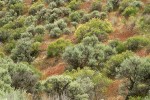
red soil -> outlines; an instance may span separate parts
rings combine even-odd
[[[124,81],[120,80],[115,80],[108,88],[106,95],[107,95],[108,99],[106,100],[124,100],[124,98],[123,97],[118,95],[119,93],[119,88],[120,84]]]
[[[32,4],[32,0],[24,0],[25,4],[30,5]]]
[[[136,55],[140,56],[141,57],[145,57],[149,55],[146,51],[146,49],[140,49],[142,50],[138,50],[136,53]]]
[[[93,1],[94,0],[89,0],[88,2],[84,2],[80,5],[80,9],[87,11],[89,11],[91,5]]]
[[[44,70],[43,69],[44,77],[45,78],[49,76],[55,75],[59,75],[63,73],[65,70],[65,68],[66,64],[64,63],[59,63],[59,64],[53,67],[50,67]]]
[[[132,32],[125,30],[121,33],[120,34],[120,30],[115,30],[114,32],[109,35],[109,40],[120,39],[118,40],[124,41],[130,37],[134,36],[135,34]],[[124,29],[123,27],[121,30]]]

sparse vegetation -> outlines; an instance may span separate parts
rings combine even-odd
[[[150,92],[150,43],[150,5],[149,0],[0,0],[0,100],[76,100],[150,100],[149,90]]]

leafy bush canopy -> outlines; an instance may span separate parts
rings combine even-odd
[[[102,20],[93,18],[94,19],[92,19],[88,22],[79,26],[75,32],[75,34],[79,42],[84,38],[87,36],[89,36],[96,35],[100,41],[104,41],[107,37],[107,34],[112,32],[113,30],[112,26],[107,20],[103,21]]]
[[[52,42],[48,47],[47,54],[50,58],[51,57],[57,56],[62,54],[66,47],[71,45],[72,43],[68,40],[66,40],[62,38],[60,39],[56,40],[58,41]]]

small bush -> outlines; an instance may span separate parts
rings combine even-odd
[[[135,51],[147,46],[148,44],[149,46],[150,42],[149,39],[145,37],[141,37],[137,36],[138,37],[132,37],[127,40],[125,44],[125,45],[129,51],[130,50]]]
[[[15,41],[11,41],[11,42],[6,43],[4,47],[5,52],[7,53],[11,53],[11,50],[15,48]]]
[[[3,42],[7,41],[9,39],[10,35],[9,31],[5,29],[2,29],[1,27],[0,32],[0,41]]]
[[[102,8],[101,1],[97,1],[99,0],[93,2],[91,7],[90,10],[91,11],[98,10],[96,11],[101,11]]]
[[[80,0],[72,0],[68,5],[68,6],[71,10],[75,10],[79,9],[80,4],[81,4]]]
[[[84,38],[87,36],[89,36],[96,35],[99,39],[101,41],[105,41],[107,38],[108,33],[111,33],[113,30],[111,23],[109,23],[109,22],[105,20],[106,21],[103,21],[99,19],[94,18],[92,19],[88,22],[79,26],[75,32],[75,34],[79,42]]]
[[[71,42],[69,40],[65,40],[61,38],[62,39],[59,39],[56,41],[52,43],[48,46],[47,55],[49,57],[58,56],[63,53],[63,52],[67,46],[71,45]]]
[[[67,23],[62,19],[59,20],[54,23],[62,30],[67,27]]]
[[[69,17],[72,22],[80,22],[80,21],[82,17],[81,13],[79,12],[81,11],[74,11],[76,12],[72,12],[69,16]]]
[[[32,56],[36,56],[38,54],[41,43],[39,42],[34,42],[32,45]]]
[[[50,32],[50,37],[55,38],[57,38],[61,36],[62,34],[62,30],[58,27],[53,28]]]
[[[150,14],[150,4],[147,4],[144,9],[143,15],[144,14]]]
[[[118,70],[121,66],[121,64],[123,61],[131,56],[133,56],[133,53],[130,51],[125,51],[127,52],[123,52],[123,53],[112,56],[106,63],[107,68],[106,66],[107,69],[106,72],[109,76],[111,76],[115,77],[116,76],[118,72],[117,73]]]
[[[35,24],[36,18],[35,17],[31,15],[32,16],[28,16],[25,20],[24,24],[27,26],[29,26],[33,24],[34,26]]]
[[[137,15],[136,14],[138,11],[139,10],[135,7],[128,7],[124,10],[123,15],[124,16],[127,18],[131,16]]]
[[[35,32],[38,34],[44,34],[45,30],[45,27],[41,25],[37,26],[36,25]]]

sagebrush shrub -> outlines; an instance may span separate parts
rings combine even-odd
[[[69,40],[65,40],[61,38],[62,39],[59,39],[56,41],[50,44],[49,45],[47,51],[47,56],[49,57],[58,56],[62,54],[66,47],[71,45],[71,42]]]
[[[107,39],[107,34],[111,33],[113,30],[111,23],[106,20],[103,21],[99,19],[94,18],[92,19],[88,22],[79,26],[75,32],[75,34],[79,42],[84,38],[87,36],[97,35],[96,36],[100,39],[98,40],[103,41]]]

